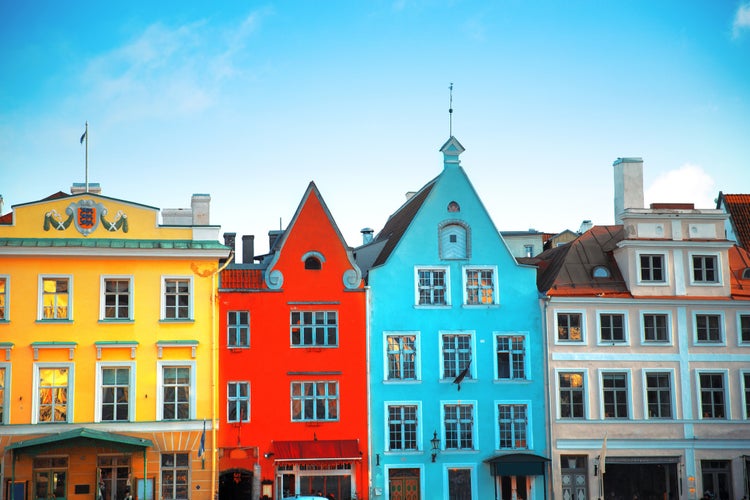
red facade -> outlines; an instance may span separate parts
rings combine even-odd
[[[368,498],[367,444],[368,428],[366,354],[366,292],[351,254],[315,185],[311,182],[290,224],[265,256],[257,257],[253,263],[231,264],[222,272],[219,296],[220,314],[219,393],[220,500],[248,495],[253,487],[261,489],[260,497],[279,498],[293,494],[323,494],[339,500]]]

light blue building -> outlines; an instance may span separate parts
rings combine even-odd
[[[458,160],[464,149],[453,136],[440,149],[444,156],[443,171],[408,199],[388,220],[376,237],[355,251],[358,263],[366,273],[370,293],[370,337],[371,499],[545,499],[549,457],[546,435],[545,355],[535,268],[518,264],[505,244]]]

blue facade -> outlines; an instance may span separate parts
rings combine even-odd
[[[357,250],[358,260],[367,273],[370,296],[370,389],[372,498],[471,499],[510,498],[513,489],[518,498],[544,499],[546,484],[547,465],[545,363],[535,268],[517,265],[459,162],[463,147],[452,136],[441,149],[444,156],[444,170],[398,209],[373,241]],[[438,449],[433,451],[434,436],[439,440]]]

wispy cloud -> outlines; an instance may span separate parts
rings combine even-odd
[[[657,177],[651,185],[645,191],[644,196],[647,207],[650,203],[694,203],[696,208],[715,208],[714,199],[717,193],[714,179],[702,169],[701,165],[685,164],[679,168],[669,171]]]
[[[732,33],[734,38],[740,37],[742,33],[750,28],[750,3],[744,3],[740,4],[734,18],[733,25]]]

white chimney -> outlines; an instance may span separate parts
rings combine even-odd
[[[633,208],[644,208],[643,177],[643,160],[639,157],[634,157],[630,158],[619,158],[613,163],[614,171],[614,214],[615,224],[622,224],[621,216],[626,209]]]
[[[211,198],[209,194],[193,194],[191,199],[192,219],[192,225],[209,225],[210,213],[210,202]]]
[[[365,244],[370,243],[373,239],[374,230],[368,227],[361,229],[361,232],[363,240],[363,244]]]

